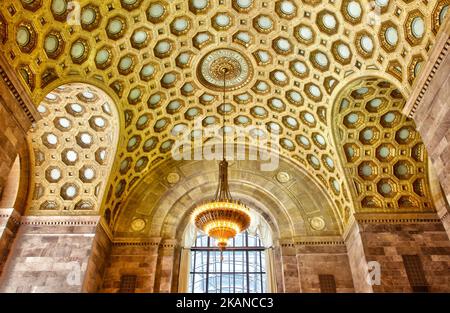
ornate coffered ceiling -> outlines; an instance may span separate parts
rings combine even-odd
[[[69,1],[13,0],[0,3],[0,40],[2,51],[20,74],[38,105],[52,89],[64,83],[76,81],[90,82],[111,95],[121,115],[120,138],[114,167],[108,183],[104,209],[119,210],[120,204],[137,181],[160,162],[170,157],[170,150],[180,134],[190,130],[196,119],[200,119],[204,126],[218,124],[224,114],[228,124],[261,126],[278,135],[281,152],[305,168],[333,197],[337,208],[341,211],[360,208],[363,199],[351,200],[354,189],[352,177],[347,181],[346,168],[363,164],[350,164],[339,156],[344,143],[355,144],[355,140],[345,136],[335,140],[333,132],[336,122],[342,130],[342,112],[332,114],[334,105],[350,81],[367,76],[376,76],[389,81],[407,98],[418,72],[433,44],[434,38],[449,6],[450,0],[431,1],[383,0],[368,1],[348,0],[267,1],[263,0],[151,0]],[[231,64],[240,69],[230,81],[227,104],[220,107],[220,92],[215,81],[210,79],[214,73],[214,61],[228,52],[234,55]],[[358,179],[356,189],[371,186],[377,198],[384,196],[374,191],[380,183],[368,184]],[[384,175],[398,183],[395,173],[389,170]],[[412,171],[417,172],[421,165],[411,161]],[[412,180],[408,187],[403,192],[415,192]],[[350,98],[351,106],[360,111],[356,101]],[[400,119],[399,124],[411,125],[410,121]],[[379,118],[379,112],[369,113],[370,117]],[[148,160],[143,167],[138,165],[144,158]],[[396,166],[396,156],[388,165]],[[373,157],[376,146],[372,145]],[[354,133],[346,128],[345,133]]]
[[[416,211],[429,211],[434,210],[427,178],[427,155],[419,134],[415,129],[414,121],[402,115],[401,111],[405,104],[405,99],[393,85],[382,79],[369,78],[353,82],[348,87],[338,98],[338,103],[334,113],[338,119],[336,135],[338,141],[346,143],[339,148],[342,156],[343,165],[354,187],[356,205],[359,211],[381,212]]]
[[[28,212],[34,214],[90,214],[99,210],[105,186],[103,178],[109,175],[113,163],[118,134],[118,115],[110,99],[100,90],[94,87],[86,88],[85,84],[67,84],[59,87],[47,95],[37,109],[41,114],[43,118],[32,127],[28,137],[33,159],[32,165],[31,192],[28,207]]]

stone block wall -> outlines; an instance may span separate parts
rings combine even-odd
[[[99,217],[35,217],[22,217],[21,223],[0,279],[0,292],[84,292],[83,286],[95,239]]]
[[[381,267],[381,285],[373,285],[374,292],[412,292],[403,262],[402,255],[418,255],[421,261],[430,292],[450,292],[450,242],[443,226],[439,221],[431,222],[391,224],[369,223],[361,225],[361,233],[365,254],[367,261],[378,261]]]
[[[369,269],[366,258],[363,239],[361,236],[359,225],[356,221],[353,221],[348,227],[347,233],[344,236],[345,242],[347,249],[348,258],[354,285],[355,292],[360,292],[369,293],[373,292],[372,285],[367,282],[367,276],[369,272]]]
[[[419,107],[414,115],[414,120],[419,131],[426,148],[448,200],[450,202],[450,164],[449,160],[450,154],[450,107],[449,103],[450,95],[450,56],[447,56],[446,63],[442,69],[444,72],[436,78],[436,82],[431,86],[427,92],[428,100]]]
[[[103,279],[108,259],[110,255],[111,251],[111,241],[107,234],[100,224],[97,228],[95,236],[92,245],[91,252],[88,263],[83,284],[83,291],[93,293],[98,292],[102,289],[103,285]]]
[[[173,238],[168,240],[162,240],[158,254],[158,259],[156,271],[155,286],[155,292],[166,293],[171,292],[174,274],[175,268],[174,270],[175,259],[180,257],[175,254],[177,242]]]
[[[343,242],[340,244],[333,244],[329,245],[320,243],[311,245],[297,245],[297,253],[298,269],[301,287],[301,292],[309,292],[320,293],[319,275],[333,275],[336,283],[336,292],[354,292],[352,275],[349,264],[346,248]]]
[[[156,239],[152,241],[143,243],[117,243],[112,246],[110,255],[106,263],[106,268],[103,280],[103,286],[100,292],[111,293],[117,293],[120,289],[120,281],[122,275],[137,275],[137,281],[136,292],[154,292],[156,267],[157,267],[159,244],[160,239]]]
[[[372,220],[362,220],[356,221],[352,231],[348,235],[346,241],[350,264],[354,281],[356,292],[404,292],[413,292],[403,262],[403,255],[415,255],[419,256],[430,292],[450,292],[450,242],[446,232],[440,220],[436,218],[412,219],[396,219],[380,221]],[[370,288],[366,280],[368,269],[367,262],[376,261],[380,266],[380,285],[375,284]]]
[[[281,268],[282,276],[282,288],[278,288],[278,292],[295,293],[300,292],[300,279],[298,270],[298,266],[296,248],[293,242],[286,241],[282,241],[280,244],[280,257],[275,259],[275,267]]]

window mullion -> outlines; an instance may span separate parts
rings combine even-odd
[[[260,280],[261,292],[265,292],[263,288],[263,275],[262,271],[263,273],[262,257],[262,252],[260,251],[258,252],[259,256],[259,263],[260,263],[259,265],[261,273],[260,276]]]
[[[195,275],[196,271],[196,257],[197,253],[198,252],[194,251],[193,262],[193,269],[191,273],[192,277],[192,293],[194,293],[195,281],[196,273]],[[191,252],[192,254],[192,251]]]
[[[210,252],[209,250],[205,253],[207,253],[206,268],[206,293],[208,293],[209,289],[209,262]],[[208,236],[207,242],[208,248],[210,245],[210,239]]]
[[[222,293],[222,276],[223,276],[222,272],[223,268],[222,269],[223,265],[223,252],[221,252],[220,273],[220,293]]]
[[[236,290],[235,282],[236,278],[236,274],[235,263],[236,263],[235,256],[235,251],[233,251],[233,275],[232,273],[233,279],[233,291],[235,294]]]

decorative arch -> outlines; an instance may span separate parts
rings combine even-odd
[[[275,238],[287,238],[302,237],[312,235],[339,235],[342,229],[341,214],[335,206],[329,196],[315,180],[291,162],[283,158],[280,162],[280,166],[276,171],[260,173],[257,169],[259,163],[255,161],[233,161],[230,167],[230,186],[235,197],[243,200],[262,215],[268,222],[274,233]],[[122,206],[120,212],[111,212],[114,234],[118,237],[144,237],[181,238],[195,204],[213,196],[216,187],[217,175],[216,163],[212,161],[177,161],[171,160],[165,162],[137,183]]]
[[[113,100],[104,92],[95,86],[82,83],[70,83],[59,86],[46,95],[37,108],[43,118],[27,133],[31,154],[31,163],[30,192],[27,208],[27,214],[71,215],[76,214],[99,214],[106,183],[104,178],[110,175],[118,143],[120,123],[116,106]]]
[[[333,109],[333,135],[338,148],[351,190],[357,212],[428,212],[434,209],[428,184],[427,154],[423,143],[413,121],[402,114],[402,109],[405,104],[405,98],[396,85],[384,78],[370,76],[350,82],[337,96]]]

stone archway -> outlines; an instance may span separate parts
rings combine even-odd
[[[191,212],[196,204],[213,195],[216,187],[217,170],[215,161],[177,161],[171,160],[163,163],[137,183],[122,207],[121,214],[117,217],[114,237],[117,244],[113,249],[110,275],[105,276],[106,291],[114,291],[110,286],[117,285],[121,272],[126,271],[147,279],[139,291],[149,291],[168,292],[177,290],[180,242]],[[340,237],[342,226],[337,211],[328,195],[308,173],[284,158],[281,158],[279,168],[270,172],[259,173],[258,161],[234,160],[230,168],[230,187],[234,197],[241,199],[261,214],[268,222],[272,229],[276,244],[274,248],[275,263],[278,291],[300,291],[300,283],[295,242],[304,242],[326,240],[333,241]],[[132,253],[137,260],[145,258],[147,266],[143,268],[133,268],[132,262],[123,255]]]

